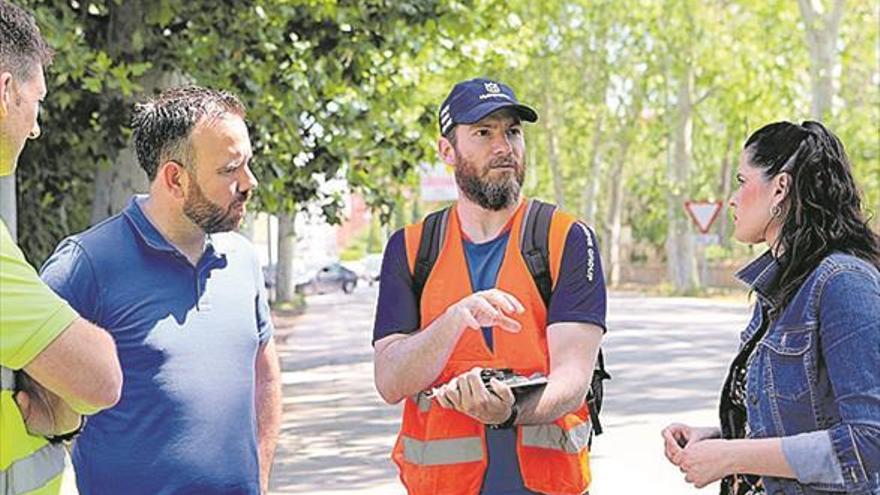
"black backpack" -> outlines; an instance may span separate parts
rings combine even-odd
[[[536,200],[530,200],[523,225],[520,240],[520,247],[522,255],[545,304],[548,309],[552,292],[552,283],[549,258],[549,230],[553,214],[556,209],[555,205]],[[446,232],[450,207],[429,214],[425,219],[414,266],[412,287],[417,301],[421,301],[421,297],[425,284],[438,257]],[[603,401],[603,381],[612,378],[605,368],[604,357],[600,347],[590,386],[585,400],[590,412],[593,433],[598,436],[603,432],[599,419]]]

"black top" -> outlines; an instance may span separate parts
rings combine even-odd
[[[761,327],[756,331],[749,341],[744,344],[731,364],[721,395],[720,411],[722,439],[737,439],[746,438],[748,434],[747,410],[746,406],[747,396],[747,371],[749,359],[758,343],[770,327],[770,323],[766,309],[762,306]],[[760,476],[745,474],[736,474],[726,477],[721,481],[720,490],[720,495],[762,495],[766,493]]]

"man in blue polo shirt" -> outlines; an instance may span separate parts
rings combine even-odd
[[[229,93],[190,87],[169,90],[136,109],[133,125],[138,160],[151,182],[149,195],[134,197],[122,213],[62,242],[42,270],[42,278],[86,318],[109,330],[116,343],[125,381],[119,404],[89,419],[72,452],[80,494],[257,494],[266,491],[280,423],[280,374],[259,262],[251,245],[244,237],[230,231],[238,228],[256,181],[249,168],[252,152],[241,102]]]

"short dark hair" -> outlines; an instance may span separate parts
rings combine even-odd
[[[33,76],[32,72],[35,64],[47,66],[51,63],[54,53],[42,36],[33,17],[25,10],[5,0],[0,0],[0,72],[10,72],[15,78],[28,79]]]
[[[453,126],[441,135],[445,138],[452,144],[453,148],[457,146],[457,138],[456,131],[457,125],[453,125]]]
[[[146,173],[150,181],[155,179],[159,166],[166,161],[176,161],[187,167],[191,167],[191,152],[189,137],[196,124],[205,118],[217,117],[227,113],[245,117],[246,109],[238,97],[227,91],[216,90],[195,86],[187,86],[168,89],[144,103],[136,105],[132,121],[133,138],[139,163]]]

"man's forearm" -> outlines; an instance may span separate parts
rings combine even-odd
[[[265,490],[268,486],[268,480],[274,458],[280,428],[282,412],[281,405],[281,392],[280,381],[271,381],[261,384],[257,393],[258,444],[261,486]]]
[[[542,389],[523,397],[518,405],[520,409],[516,424],[545,424],[550,423],[568,413],[574,412],[583,404],[589,387],[603,332],[601,328],[594,325],[582,323],[556,323],[548,327],[547,333],[550,358],[550,372],[547,385]]]
[[[255,403],[257,422],[257,434],[261,489],[264,493],[268,490],[269,477],[274,459],[275,452],[280,429],[282,414],[282,397],[280,364],[275,350],[274,343],[270,341],[261,351],[257,361],[256,372]]]
[[[67,403],[72,409],[81,414],[93,414],[114,405],[121,396],[122,381],[123,377],[114,342],[109,333],[79,317],[71,323],[60,335],[29,363],[24,368],[24,372],[46,389],[57,395]]]
[[[394,404],[408,396],[413,395],[429,387],[441,372],[465,328],[464,324],[448,310],[426,328],[411,335],[402,336],[376,350],[374,368],[376,386],[380,394],[387,403]]]
[[[591,375],[587,375],[586,379],[580,377],[581,373],[574,374],[565,370],[560,370],[548,377],[547,385],[524,396],[517,401],[519,412],[516,424],[548,424],[563,416],[576,410],[583,404],[590,381]]]

